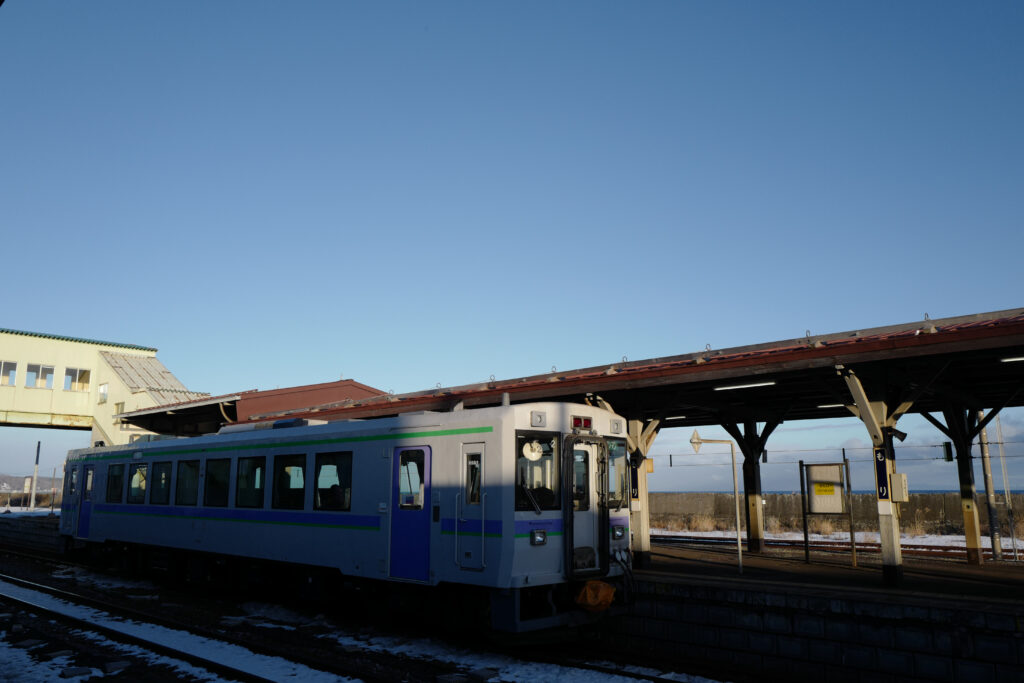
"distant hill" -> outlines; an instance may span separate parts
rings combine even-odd
[[[4,494],[8,491],[15,493],[21,493],[24,489],[25,476],[0,474],[0,489]],[[62,484],[60,477],[55,480],[50,476],[44,476],[40,475],[37,480],[37,493],[49,492],[55,486],[59,488]],[[7,485],[10,489],[4,489],[3,484]],[[0,500],[1,505],[4,501]]]

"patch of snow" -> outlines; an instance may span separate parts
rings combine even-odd
[[[178,649],[184,652],[233,667],[246,672],[278,680],[299,680],[314,683],[323,683],[349,680],[276,657],[261,655],[239,646],[152,624],[117,619],[102,611],[74,604],[49,595],[0,581],[0,587],[8,594],[46,609],[71,616],[142,639]]]
[[[72,658],[67,656],[59,657],[48,660],[38,660],[30,655],[27,651],[21,648],[15,647],[0,638],[0,681],[7,683],[50,683],[55,680],[76,681],[81,681],[104,676],[99,670],[91,669],[89,674],[61,679],[61,672],[73,666]]]

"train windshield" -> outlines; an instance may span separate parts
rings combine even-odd
[[[517,433],[516,449],[517,457],[516,490],[516,511],[529,511],[556,510],[560,509],[559,486],[559,439],[557,434],[530,432]]]
[[[607,439],[609,458],[608,507],[617,510],[626,505],[628,501],[629,482],[628,477],[629,472],[628,467],[627,449],[625,440],[619,439]]]

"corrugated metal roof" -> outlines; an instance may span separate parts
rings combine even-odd
[[[123,343],[97,340],[36,332],[0,328],[0,333],[42,338],[49,339],[98,345],[152,352],[157,352],[156,348],[140,346],[136,345]]]
[[[146,391],[159,403],[163,404],[180,402],[205,397],[209,394],[189,391],[156,357],[140,356],[102,351],[101,355],[108,364],[132,392]]]

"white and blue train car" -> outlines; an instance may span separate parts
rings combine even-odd
[[[456,584],[489,589],[492,625],[500,630],[526,630],[570,622],[581,615],[570,603],[588,580],[614,584],[629,572],[629,473],[624,418],[599,408],[580,404],[538,403],[452,411],[402,414],[395,417],[310,424],[302,419],[229,426],[213,435],[71,451],[66,464],[61,530],[71,544],[109,544],[120,548],[145,547],[326,568],[349,577],[429,585]]]

